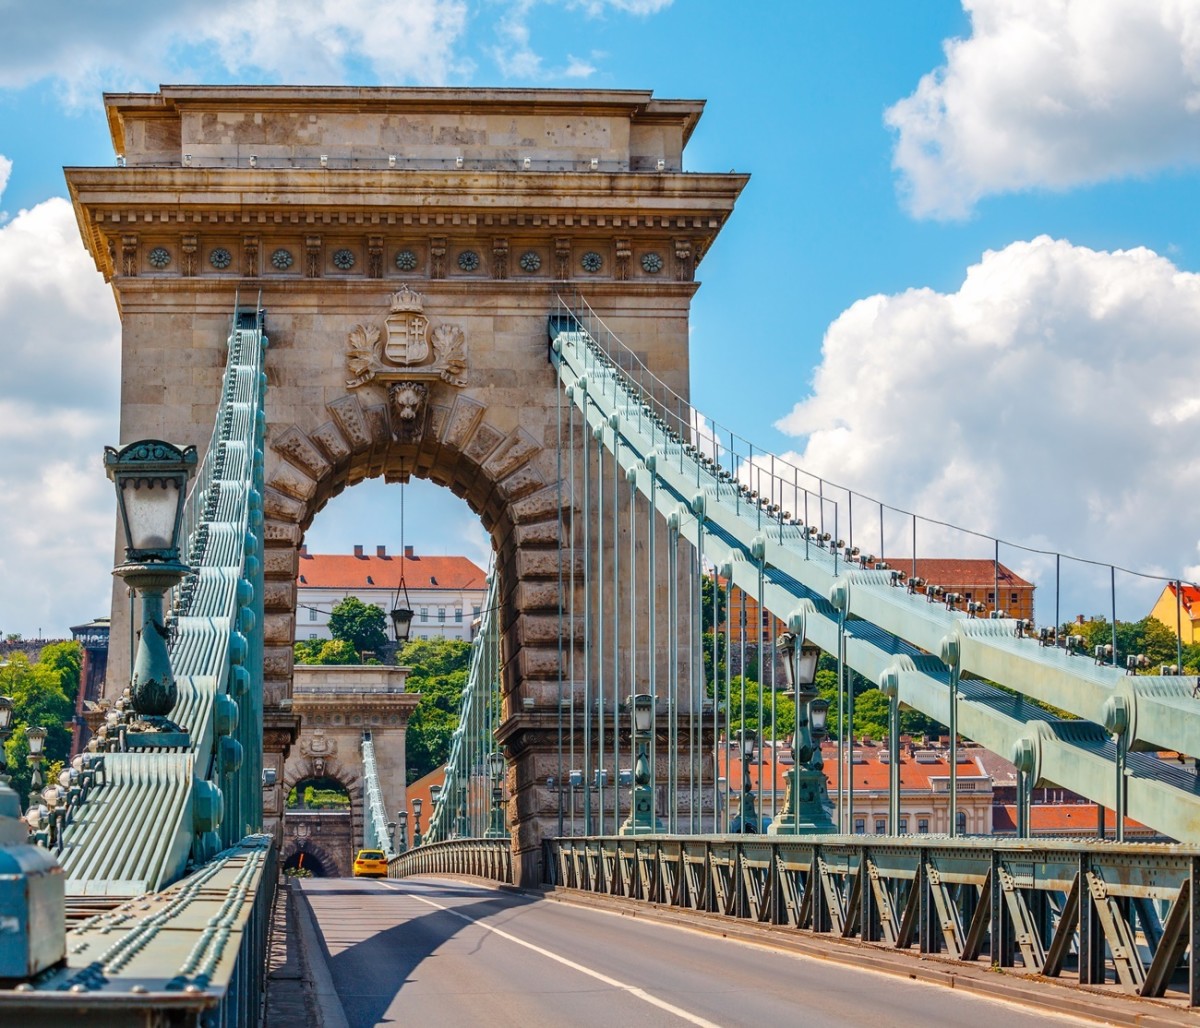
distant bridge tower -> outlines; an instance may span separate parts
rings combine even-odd
[[[581,534],[580,498],[559,489],[559,392],[547,356],[547,320],[560,296],[582,295],[655,374],[683,397],[688,397],[688,316],[697,267],[730,213],[746,176],[682,173],[682,152],[704,108],[700,101],[655,100],[649,92],[275,87],[165,87],[158,93],[109,95],[105,101],[119,167],[68,169],[67,178],[85,243],[115,292],[123,322],[121,438],[157,437],[204,447],[212,431],[233,294],[267,308],[266,599],[264,764],[276,768],[278,785],[266,798],[268,824],[283,813],[284,757],[296,736],[292,670],[298,548],[311,521],[332,496],[367,477],[424,477],[453,489],[479,515],[493,542],[501,582],[505,716],[499,735],[514,762],[516,853],[537,859],[539,839],[552,820],[555,799],[544,784],[553,771],[560,675],[559,519]],[[620,675],[628,660],[603,657],[613,700],[638,690]],[[112,638],[127,638],[128,603],[119,586],[114,588]],[[127,653],[112,648],[107,691],[115,693],[127,678]],[[666,528],[660,525],[659,581],[665,589]]]

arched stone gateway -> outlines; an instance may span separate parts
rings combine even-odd
[[[291,689],[298,547],[311,521],[332,496],[367,477],[430,478],[464,498],[491,534],[501,588],[505,715],[499,736],[516,767],[510,786],[521,875],[531,880],[553,800],[544,783],[552,769],[560,670],[559,519],[578,532],[582,515],[559,485],[561,400],[547,356],[547,317],[558,309],[558,297],[581,293],[646,366],[685,398],[688,393],[688,317],[696,267],[730,213],[745,176],[682,173],[682,151],[701,114],[703,102],[656,100],[648,92],[234,87],[166,87],[159,93],[105,98],[121,168],[70,169],[68,180],[86,243],[119,297],[123,324],[122,441],[149,435],[204,446],[211,431],[234,292],[260,299],[267,313],[266,589],[264,762],[282,773],[268,800],[268,823],[282,814],[284,758],[299,729]],[[124,653],[113,652],[109,691],[127,676]],[[126,630],[124,597],[114,597],[113,638]]]
[[[281,867],[285,870],[296,867],[302,867],[312,871],[316,877],[345,877],[351,874],[352,864],[348,864],[341,856],[341,849],[335,848],[332,852],[321,842],[314,841],[306,835],[296,838],[285,834],[282,850]]]

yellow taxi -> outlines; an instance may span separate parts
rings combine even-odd
[[[363,849],[358,852],[353,865],[353,877],[387,877],[388,871],[388,866],[384,851],[371,849]]]

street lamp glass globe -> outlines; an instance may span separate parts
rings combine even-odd
[[[0,696],[0,732],[7,730],[10,726],[12,721],[14,705],[12,699],[6,696]]]
[[[499,751],[492,751],[488,757],[488,768],[490,776],[493,780],[498,780],[503,776],[505,768],[505,759],[503,753]]]
[[[399,644],[409,641],[412,623],[414,615],[413,610],[406,608],[396,608],[391,611],[391,616],[395,641]]]
[[[743,758],[748,759],[752,757],[754,753],[757,741],[757,733],[749,729],[743,729],[740,736],[740,741]]]
[[[117,450],[111,447],[105,448],[105,468],[116,488],[120,521],[126,538],[127,559],[133,560],[177,558],[179,530],[187,482],[194,472],[197,461],[196,449],[191,446],[181,449],[161,440],[140,440]]]
[[[821,651],[818,647],[806,645],[801,648],[799,654],[795,661],[796,669],[796,684],[800,686],[809,686],[814,682],[818,667]]]
[[[652,694],[642,693],[632,697],[634,729],[638,732],[644,734],[653,731],[655,698]]]
[[[415,817],[419,818],[421,815],[423,807],[423,801],[421,798],[417,798],[412,801],[413,810]]]
[[[822,699],[814,699],[810,705],[810,712],[811,730],[814,732],[822,733],[826,730],[829,701]]]
[[[31,727],[26,729],[26,734],[30,756],[39,756],[42,752],[47,732],[46,729],[39,727]]]

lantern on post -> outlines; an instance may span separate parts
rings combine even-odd
[[[629,705],[631,710],[632,732],[637,754],[633,771],[633,781],[630,815],[618,830],[621,835],[655,834],[661,831],[661,826],[653,815],[653,771],[649,758],[649,744],[654,731],[655,711],[655,695],[647,693],[630,696]]]
[[[28,759],[32,766],[30,802],[33,803],[33,797],[40,789],[44,783],[40,771],[40,766],[43,759],[43,750],[47,732],[45,728],[38,726],[26,728],[26,737],[28,748]]]
[[[142,596],[142,625],[130,688],[131,704],[137,718],[126,733],[126,745],[132,748],[187,746],[187,731],[167,718],[179,698],[166,645],[168,633],[163,620],[163,595],[190,570],[179,559],[180,531],[187,484],[195,471],[197,456],[194,445],[182,449],[162,440],[142,440],[118,449],[105,447],[104,461],[107,474],[116,487],[120,522],[126,543],[124,562],[112,571]]]
[[[13,701],[8,696],[0,696],[0,783],[8,784],[12,778],[7,772],[7,761],[5,745],[11,734],[11,726],[14,709]]]
[[[792,744],[793,766],[786,772],[787,788],[784,808],[777,814],[768,828],[768,834],[780,835],[830,833],[835,832],[820,746],[826,732],[828,701],[819,697],[814,684],[820,652],[817,647],[803,644],[801,637],[790,631],[779,636],[778,645],[784,663],[788,694],[795,698],[796,726]]]
[[[504,823],[502,782],[506,765],[504,754],[499,750],[490,752],[487,758],[487,765],[492,784],[492,806],[490,823],[484,838],[503,838],[507,834]]]

